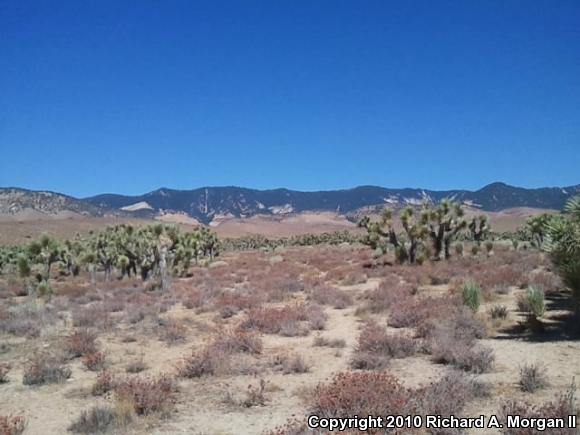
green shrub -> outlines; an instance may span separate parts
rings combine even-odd
[[[464,284],[462,292],[463,292],[463,300],[465,305],[474,311],[477,311],[481,303],[481,299],[482,291],[481,287],[477,284],[473,282],[469,282]]]
[[[531,315],[536,318],[542,317],[545,312],[544,291],[539,287],[534,286],[530,286],[527,290],[526,295],[527,306]]]

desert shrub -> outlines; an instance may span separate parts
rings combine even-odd
[[[134,410],[137,415],[149,415],[155,413],[165,414],[170,410],[174,403],[175,398],[176,386],[173,379],[165,375],[155,379],[143,378],[130,378],[119,381],[114,387],[115,398],[120,401],[126,401],[132,404]]]
[[[258,306],[262,301],[254,294],[243,293],[239,291],[229,291],[224,293],[214,301],[214,305],[220,312],[222,317],[225,318],[230,317],[240,311],[249,309]]]
[[[260,354],[263,348],[263,344],[261,338],[256,333],[239,328],[227,330],[217,336],[211,344],[211,346],[216,347],[227,353],[241,352],[253,354]]]
[[[92,387],[91,391],[92,395],[96,396],[100,396],[105,394],[113,389],[115,381],[113,374],[109,371],[103,370],[98,374],[95,382]]]
[[[498,413],[501,420],[505,423],[508,415],[517,415],[523,418],[536,418],[540,419],[549,418],[561,418],[566,421],[569,415],[574,415],[578,416],[580,413],[576,400],[576,386],[573,382],[564,393],[558,394],[554,400],[540,405],[535,405],[525,402],[511,401],[507,401],[502,404]],[[504,426],[500,433],[507,435],[540,435],[547,432],[534,428],[512,428]],[[577,433],[577,429],[561,428],[552,428],[548,430],[551,435],[564,435]]]
[[[454,249],[457,256],[463,256],[464,251],[464,247],[463,243],[459,242],[458,242],[454,244]]]
[[[533,364],[525,364],[519,368],[519,385],[521,390],[525,392],[533,393],[548,386],[547,369],[539,363]]]
[[[0,363],[0,384],[8,382],[8,378],[7,377],[8,374],[11,369],[11,365],[6,363]]]
[[[419,390],[420,409],[421,414],[428,415],[439,415],[444,416],[457,415],[463,408],[465,404],[476,398],[487,397],[491,394],[489,385],[481,382],[475,378],[464,373],[454,370],[450,370],[439,379],[428,386]]]
[[[311,330],[319,331],[324,329],[328,318],[327,314],[324,311],[321,306],[313,304],[306,306],[306,319]]]
[[[319,304],[331,306],[336,309],[342,309],[352,305],[353,301],[349,293],[331,286],[323,285],[314,288],[310,293],[310,298]]]
[[[211,298],[208,292],[201,290],[194,290],[187,293],[183,299],[182,304],[188,309],[195,309],[200,308],[208,304]]]
[[[400,284],[398,276],[392,276],[383,280],[376,289],[367,293],[366,295],[368,307],[372,313],[377,313],[387,311],[394,303],[409,299],[412,297],[411,287]]]
[[[404,386],[396,377],[386,372],[343,372],[338,374],[328,383],[317,386],[313,394],[310,413],[323,417],[344,417],[356,415],[360,417],[371,415],[407,415],[413,413],[415,406],[412,391]]]
[[[229,360],[229,356],[227,352],[217,347],[211,346],[207,346],[200,350],[195,350],[188,356],[184,358],[178,363],[177,370],[178,376],[186,378],[196,378],[216,374]]]
[[[439,319],[449,318],[461,305],[460,300],[455,296],[446,296],[444,297],[410,297],[402,299],[393,304],[389,314],[388,325],[395,327],[413,327],[417,329],[417,336],[424,336],[427,328],[432,327],[429,325]]]
[[[0,316],[0,331],[8,333],[17,336],[36,337],[40,336],[41,331],[45,330],[54,325],[57,320],[57,315],[56,310],[51,306],[34,301],[27,302],[10,307],[4,314]]]
[[[159,336],[161,340],[169,344],[173,344],[175,343],[184,341],[186,337],[187,329],[183,324],[178,321],[174,319],[169,319],[161,323],[162,324],[159,329]]]
[[[68,430],[72,432],[85,434],[102,433],[107,432],[114,428],[116,419],[114,409],[108,406],[96,405],[87,411],[83,411],[77,420],[76,420],[69,426]]]
[[[492,319],[496,320],[497,319],[506,319],[508,314],[508,310],[506,306],[502,305],[493,305],[495,306],[491,307],[489,312]]]
[[[36,385],[48,383],[57,383],[62,382],[69,378],[71,374],[71,369],[62,364],[60,360],[54,356],[43,354],[37,354],[31,358],[26,365],[24,370],[23,381],[23,385]]]
[[[474,311],[478,310],[481,303],[482,291],[480,286],[473,282],[468,282],[464,284],[462,289],[463,299],[465,305]]]
[[[106,360],[105,353],[98,351],[91,353],[85,354],[83,358],[83,364],[88,370],[95,371],[99,371],[103,369],[105,365]]]
[[[249,310],[247,318],[243,325],[246,328],[253,328],[261,332],[272,334],[278,334],[288,336],[305,335],[309,329],[314,329],[318,330],[323,328],[326,321],[326,316],[319,306],[314,305],[294,304],[281,307],[262,307]]]
[[[475,339],[480,339],[486,337],[486,327],[484,323],[476,317],[472,311],[466,307],[461,306],[456,308],[448,307],[447,311],[443,311],[444,315],[440,315],[436,317],[431,317],[417,327],[417,335],[425,337],[429,339],[435,339],[439,337],[450,337],[455,340],[462,341],[472,345]]]
[[[386,355],[392,358],[401,358],[409,356],[416,352],[416,346],[415,342],[411,337],[399,333],[395,334],[387,332],[386,329],[373,322],[368,322],[361,332],[358,339],[358,343],[355,348],[355,352],[367,352]]]
[[[4,416],[0,415],[0,435],[19,435],[23,433],[26,426],[26,422],[23,416]]]
[[[342,348],[346,347],[346,341],[343,339],[329,339],[319,335],[314,338],[313,345],[319,347]]]
[[[310,366],[309,366],[301,355],[296,354],[291,356],[287,355],[281,359],[282,372],[285,374],[297,374],[306,373],[310,370]]]
[[[90,304],[89,306],[77,307],[72,310],[73,326],[84,328],[96,328],[105,329],[109,327],[111,323],[109,312],[107,312],[102,304]]]
[[[77,358],[89,354],[93,354],[98,352],[98,347],[96,341],[96,333],[84,328],[75,330],[74,332],[65,338],[64,345],[64,349],[71,358]]]
[[[440,336],[433,340],[430,347],[432,357],[435,363],[450,364],[460,369],[474,373],[484,373],[489,371],[493,365],[494,359],[493,351],[489,348],[481,346],[470,344],[464,341],[458,340],[448,336]]]
[[[131,362],[126,365],[125,369],[127,373],[139,373],[148,369],[148,365],[147,365],[142,357],[139,359]]]
[[[249,385],[246,392],[246,396],[241,404],[246,407],[263,406],[266,404],[267,398],[265,394],[265,388],[266,384],[264,380],[260,379],[258,386]]]

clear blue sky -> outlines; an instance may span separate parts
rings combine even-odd
[[[52,1],[0,0],[0,185],[47,189],[82,196],[105,192],[140,193],[163,186],[183,189],[209,185],[239,185],[258,188],[286,187],[304,190],[344,188],[367,183],[390,187],[473,188],[498,180],[525,187],[580,184],[580,2],[576,0],[369,1],[315,0]]]

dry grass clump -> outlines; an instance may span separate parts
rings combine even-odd
[[[449,337],[442,336],[435,339],[431,344],[430,351],[434,362],[445,364],[450,364],[460,369],[474,373],[483,373],[487,372],[492,368],[495,358],[491,349],[486,347],[472,344]]]
[[[519,386],[522,391],[525,392],[533,393],[540,389],[546,388],[549,384],[547,376],[547,371],[546,367],[539,363],[534,363],[532,364],[526,364],[520,367],[519,372]]]
[[[165,374],[157,378],[128,378],[117,382],[114,386],[115,399],[119,401],[130,403],[137,415],[149,415],[154,413],[167,414],[173,406],[177,389],[174,380]]]
[[[148,365],[147,365],[144,360],[142,356],[140,359],[131,362],[126,365],[125,370],[128,373],[133,373],[131,374],[139,373],[148,369]]]
[[[69,378],[71,374],[70,368],[63,364],[60,359],[54,356],[46,354],[35,354],[28,362],[24,369],[23,382],[24,385],[37,385],[49,383],[57,383],[62,382]]]
[[[493,320],[504,319],[506,319],[508,315],[508,310],[506,306],[502,305],[494,305],[494,306],[490,308],[489,312],[490,316]]]
[[[281,370],[283,374],[299,374],[306,373],[310,371],[310,366],[305,360],[302,355],[296,354],[288,355],[290,354],[283,354],[279,355],[275,355],[272,361],[272,365],[276,370]]]
[[[90,328],[107,329],[111,324],[110,314],[105,309],[104,305],[100,302],[95,304],[91,304],[87,306],[77,307],[73,308],[72,312],[73,326],[85,328]]]
[[[411,298],[413,293],[411,287],[400,283],[400,279],[394,275],[390,275],[382,281],[376,289],[366,293],[365,297],[367,301],[366,305],[369,310],[374,313],[378,313],[388,311],[397,300]]]
[[[218,374],[225,374],[236,370],[233,359],[234,354],[240,354],[256,355],[261,353],[263,347],[261,338],[254,333],[240,328],[234,328],[218,334],[207,344],[201,349],[192,351],[191,355],[185,357],[178,365],[177,370],[179,377],[194,378]],[[242,371],[249,371],[242,367],[237,367]]]
[[[116,425],[116,417],[115,410],[109,406],[103,405],[97,405],[86,411],[82,411],[81,415],[69,426],[68,430],[75,433],[87,434],[100,433],[104,433],[113,430]]]
[[[327,319],[326,315],[319,306],[302,304],[297,303],[280,307],[263,307],[251,309],[243,326],[248,329],[252,328],[264,333],[273,334],[277,334],[285,336],[293,336],[306,335],[310,329],[319,330],[323,329]]]
[[[329,339],[320,335],[317,335],[314,339],[313,344],[314,346],[319,347],[342,348],[346,347],[346,341],[343,339]]]
[[[259,306],[263,298],[258,297],[256,293],[251,293],[239,291],[227,291],[217,298],[214,303],[215,308],[219,311],[222,318],[229,318],[243,310],[247,310],[251,308]]]
[[[163,341],[168,344],[173,344],[185,341],[187,334],[187,328],[179,320],[173,319],[169,319],[163,321],[159,327],[159,338]]]
[[[210,345],[211,346],[222,350],[227,353],[234,353],[239,352],[253,354],[261,354],[263,347],[262,339],[255,333],[241,328],[233,328],[224,331],[218,335]]]
[[[17,336],[30,337],[40,337],[41,331],[45,330],[56,324],[58,319],[56,310],[53,306],[39,303],[35,301],[31,301],[15,305],[7,309],[0,312],[0,331]]]
[[[245,399],[240,403],[245,407],[264,406],[268,400],[265,394],[265,390],[266,384],[264,380],[260,379],[258,386],[254,386],[250,384],[247,389]]]
[[[576,386],[573,381],[566,391],[556,396],[555,400],[539,405],[534,405],[526,402],[512,401],[507,401],[502,404],[499,411],[500,422],[505,422],[508,415],[517,415],[523,418],[535,418],[539,419],[552,418],[561,418],[567,421],[569,415],[580,415],[580,410],[576,401]],[[540,431],[536,428],[512,428],[504,427],[501,431],[502,434],[509,435],[538,435],[549,432],[552,435],[565,435],[577,433],[577,429],[561,428],[551,428],[547,431]]]
[[[321,285],[315,287],[310,291],[309,298],[319,304],[331,306],[336,309],[343,309],[353,304],[352,296],[346,291],[327,285]]]
[[[0,435],[19,435],[23,433],[26,427],[26,422],[23,416],[4,416],[0,415]]]
[[[92,331],[83,327],[83,329],[78,329],[64,339],[64,349],[70,358],[76,358],[84,356],[88,354],[94,354],[98,352],[98,347],[96,341],[97,335]]]
[[[389,333],[386,329],[373,322],[368,322],[359,335],[358,342],[351,360],[351,367],[359,369],[381,369],[387,366],[390,358],[403,358],[411,355],[415,353],[417,349],[415,341],[410,337],[406,335]]]
[[[432,320],[424,325],[425,335],[428,341],[430,352],[435,363],[450,364],[460,369],[476,373],[483,373],[490,370],[495,359],[492,350],[477,344],[476,339],[483,338],[486,334],[485,325],[474,316],[472,312],[464,307],[460,307],[448,313],[448,317]]]

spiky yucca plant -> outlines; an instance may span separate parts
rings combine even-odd
[[[465,283],[462,289],[463,297],[464,304],[468,307],[474,311],[478,310],[481,303],[482,292],[481,287],[477,284],[472,281]]]

